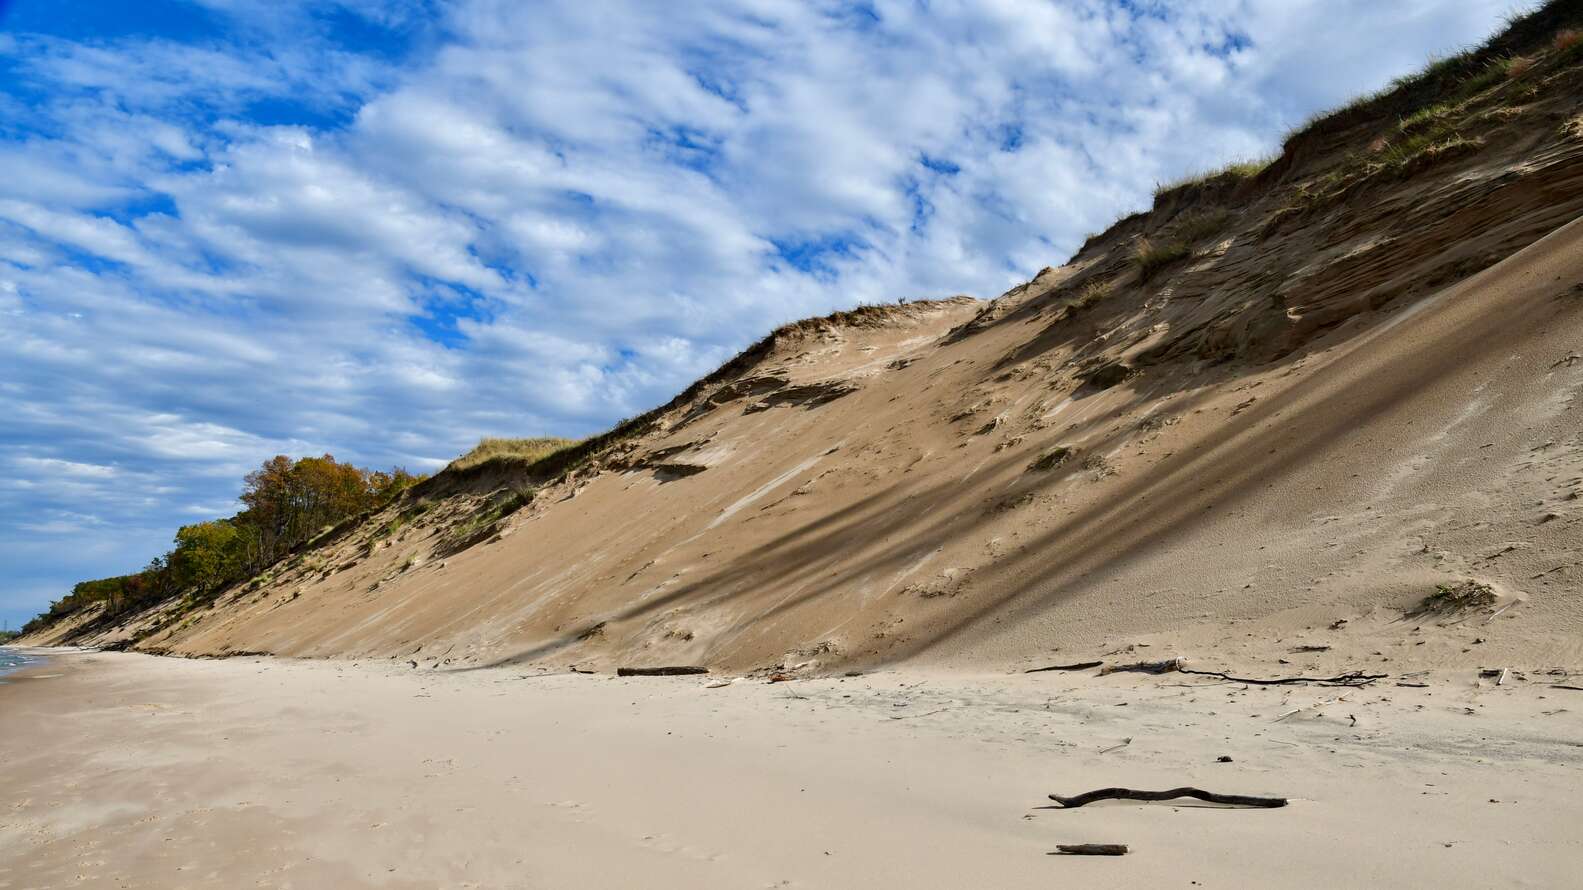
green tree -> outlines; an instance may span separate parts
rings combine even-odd
[[[193,587],[205,592],[213,590],[240,575],[246,564],[246,540],[234,523],[228,520],[215,520],[181,527],[175,537],[176,548],[169,555],[168,564],[174,586],[179,589]]]

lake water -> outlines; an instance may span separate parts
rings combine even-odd
[[[20,654],[0,647],[0,677],[26,666],[36,663],[40,659]]]

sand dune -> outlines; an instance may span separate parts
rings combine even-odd
[[[856,390],[818,405],[744,410],[746,397],[703,399],[602,465],[540,490],[529,506],[493,524],[480,542],[451,552],[457,529],[487,507],[489,495],[464,491],[379,516],[335,545],[297,559],[275,577],[146,637],[141,646],[190,654],[260,651],[306,656],[377,657],[435,666],[544,662],[603,670],[634,662],[702,663],[728,670],[823,670],[909,658],[967,666],[1019,667],[1057,648],[1086,656],[1129,643],[1232,663],[1273,663],[1297,642],[1333,647],[1317,660],[1327,667],[1575,666],[1583,662],[1583,602],[1572,595],[1583,556],[1576,543],[1583,450],[1574,415],[1583,362],[1574,361],[1583,313],[1583,228],[1573,224],[1461,283],[1341,326],[1286,361],[1246,367],[1207,365],[1158,377],[1154,368],[1107,390],[1069,383],[1069,372],[996,362],[1026,345],[1030,323],[1007,318],[967,338],[941,337],[978,310],[972,303],[919,307],[874,329],[831,329],[781,345],[754,372],[814,390],[819,381],[851,381]],[[1508,609],[1434,620],[1408,618],[1438,585],[1472,578],[1492,586]],[[1051,470],[1029,469],[1057,447],[1071,455]]]
[[[989,302],[964,298],[867,308],[785,327],[659,409],[542,464],[500,458],[447,472],[211,602],[180,599],[114,621],[86,611],[23,642],[74,642],[207,657],[241,652],[410,662],[423,668],[538,664],[606,671],[628,664],[700,664],[727,671],[816,675],[881,664],[1017,669],[1060,651],[1082,658],[1130,645],[1223,665],[1277,667],[1299,645],[1319,669],[1583,666],[1583,598],[1578,597],[1583,450],[1577,419],[1583,325],[1583,67],[1546,43],[1557,6],[1513,26],[1486,53],[1540,46],[1522,82],[1498,79],[1423,116],[1406,113],[1438,98],[1408,84],[1294,134],[1280,158],[1256,175],[1230,171],[1160,192],[1153,207],[1092,238],[1070,261]],[[1473,610],[1425,609],[1441,586],[1475,584],[1491,598]]]

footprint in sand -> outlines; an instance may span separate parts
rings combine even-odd
[[[644,835],[639,842],[640,846],[662,853],[673,855],[680,855],[696,861],[705,862],[715,862],[725,858],[723,853],[713,852],[678,842],[669,836],[664,834]]]
[[[546,806],[568,811],[568,815],[571,821],[578,823],[587,823],[592,815],[585,803],[574,800],[565,800],[560,801],[546,802]]]

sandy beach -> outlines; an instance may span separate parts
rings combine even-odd
[[[32,4],[0,2],[9,180],[0,184],[0,464],[0,888],[373,888],[1013,890],[1020,888],[1583,888],[1583,2],[1356,4],[1340,17],[1323,4],[1020,3],[702,4],[247,2]]]
[[[0,826],[0,888],[109,887],[1052,887],[1571,886],[1583,864],[1583,692],[1552,688],[1550,678],[1510,678],[1499,687],[1468,672],[1422,677],[1428,687],[1252,687],[1192,677],[931,674],[906,671],[772,684],[696,677],[623,679],[502,669],[447,673],[398,665],[253,658],[190,660],[113,653],[62,653],[0,685],[0,757],[5,791]],[[1116,785],[1155,790],[1176,786],[1292,798],[1285,809],[1231,810],[1195,804],[1105,802],[1062,813],[1044,797]],[[1047,855],[1060,843],[1128,843],[1124,858]]]

